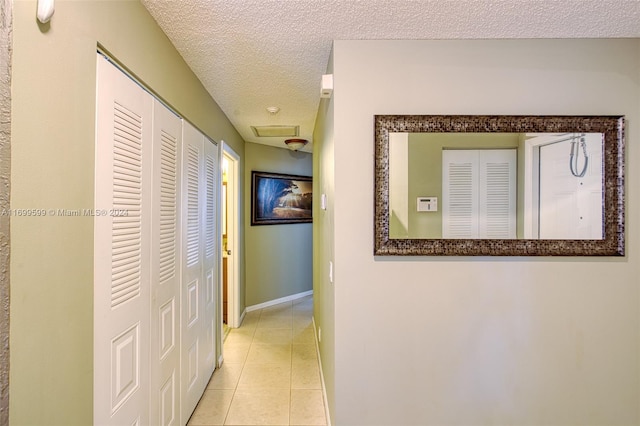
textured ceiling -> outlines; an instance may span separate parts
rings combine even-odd
[[[300,125],[300,136],[311,141],[320,95],[321,76],[325,73],[333,40],[386,39],[577,38],[640,37],[640,0],[302,0],[141,0],[188,64],[246,141],[284,147],[283,138],[257,138],[249,126],[276,125]],[[270,106],[277,106],[282,110],[276,115],[270,115],[265,109]],[[311,151],[311,143],[304,150]]]

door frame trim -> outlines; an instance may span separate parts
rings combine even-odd
[[[220,169],[222,172],[222,162],[225,156],[230,159],[229,170],[227,185],[227,194],[229,201],[227,204],[227,208],[230,213],[227,218],[227,238],[234,242],[231,248],[233,254],[228,261],[228,286],[227,290],[228,302],[228,312],[227,319],[229,327],[236,328],[240,326],[240,259],[238,254],[241,253],[241,242],[239,232],[241,214],[240,201],[241,200],[240,171],[239,165],[240,157],[225,141],[221,141],[222,148],[221,165]],[[222,329],[222,295],[220,295],[220,323]],[[222,178],[219,185],[222,186]]]

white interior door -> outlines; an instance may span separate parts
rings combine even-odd
[[[204,142],[204,168],[205,202],[203,212],[204,233],[202,231],[204,252],[203,263],[205,286],[202,299],[203,307],[202,329],[203,337],[203,343],[201,347],[201,358],[203,362],[201,367],[205,387],[206,382],[213,372],[216,365],[216,316],[218,301],[218,288],[215,284],[219,282],[219,254],[221,239],[218,229],[219,210],[218,205],[219,155],[218,146],[205,137]]]
[[[602,155],[602,134],[585,134],[586,151],[589,158],[584,176],[580,177],[573,175],[569,166],[571,147],[571,141],[564,138],[563,142],[550,143],[540,147],[539,166],[540,191],[539,196],[539,236],[543,239],[602,239],[603,235],[602,224],[603,204]],[[574,171],[581,171],[584,163],[584,151],[579,147],[575,152],[580,158]]]
[[[138,425],[148,424],[149,402],[149,332],[150,298],[148,245],[150,240],[151,182],[151,141],[152,97],[99,55],[97,63],[97,104],[94,251],[94,425],[115,424]]]
[[[202,394],[215,366],[216,333],[214,328],[218,277],[217,257],[219,241],[217,226],[218,211],[216,182],[218,170],[217,147],[189,123],[183,121],[183,226],[182,271],[183,277],[181,293],[182,297],[182,313],[181,317],[182,349],[181,369],[182,373],[182,423],[186,423]]]
[[[240,197],[239,192],[239,156],[227,144],[223,145],[224,156],[228,163],[227,176],[226,234],[227,236],[227,293],[228,309],[227,322],[228,326],[234,328],[239,327],[240,323],[239,290],[239,270],[238,253],[240,249],[238,232],[239,214],[240,209],[239,204]],[[219,298],[222,302],[222,295],[220,290]],[[221,333],[222,321],[220,320],[220,331]]]
[[[200,372],[200,328],[201,306],[200,299],[203,287],[202,279],[203,275],[203,267],[200,232],[202,219],[201,212],[202,200],[201,179],[203,168],[202,156],[204,143],[203,138],[193,126],[185,122],[183,128],[183,222],[182,232],[183,236],[182,265],[183,278],[181,288],[182,304],[181,325],[182,341],[181,345],[182,357],[181,363],[182,379],[182,401],[183,413],[182,424],[185,424],[200,398],[199,385],[201,381]]]
[[[153,202],[151,267],[150,370],[150,425],[180,425],[180,301],[180,277],[179,211],[180,167],[182,140],[182,120],[157,100],[154,101],[153,146]]]

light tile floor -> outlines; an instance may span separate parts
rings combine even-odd
[[[189,426],[248,425],[272,425],[281,426],[290,425],[307,426],[326,425],[323,396],[312,320],[313,304],[312,296],[303,298],[247,313],[241,327],[230,331],[224,343],[224,364],[214,372],[205,392],[189,422]]]

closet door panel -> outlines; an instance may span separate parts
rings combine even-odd
[[[201,368],[203,377],[210,377],[214,370],[216,363],[216,323],[217,289],[216,285],[218,274],[219,247],[221,247],[221,241],[218,236],[218,196],[217,185],[219,173],[218,146],[211,141],[205,138],[204,147],[204,163],[205,205],[203,212],[204,229],[202,234],[204,251],[204,281],[205,287],[202,299],[203,309],[203,342],[201,355],[203,360]]]
[[[204,205],[204,184],[202,179],[204,168],[203,161],[204,141],[202,135],[192,126],[188,122],[183,122],[183,143],[182,228],[182,274],[181,295],[182,303],[181,326],[181,371],[182,423],[185,424],[193,411],[204,389],[201,385],[204,381],[201,369],[201,345],[204,343],[201,338],[202,308],[201,300],[203,288],[203,252],[201,231],[202,227],[202,217],[201,210]]]
[[[480,150],[479,155],[479,212],[480,216],[479,225],[479,237],[491,239],[516,239],[516,179],[517,153],[515,149],[498,149],[496,150]]]
[[[102,57],[98,55],[97,72],[97,107],[94,242],[94,424],[148,424],[149,366],[148,359],[150,278],[148,253],[150,240],[151,144],[152,97]]]
[[[158,101],[154,99],[153,146],[153,206],[151,260],[151,317],[150,366],[151,370],[150,417],[150,424],[163,426],[168,425],[178,425],[180,421],[179,379],[180,375],[180,277],[179,212],[180,166],[182,138],[182,120]]]
[[[442,150],[443,168],[443,238],[470,238],[507,239],[516,238],[516,151],[512,149],[484,150]]]
[[[443,202],[442,206],[443,238],[478,238],[478,214],[479,210],[477,184],[479,178],[477,165],[478,159],[478,151],[468,150],[442,150],[443,170]]]

